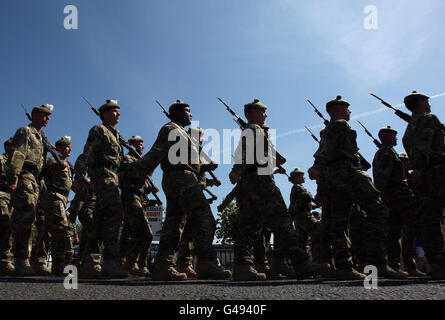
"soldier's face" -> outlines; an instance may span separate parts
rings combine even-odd
[[[32,113],[33,124],[37,127],[46,127],[48,123],[50,118],[50,114],[49,114],[42,112],[37,111]]]
[[[350,116],[351,112],[348,108],[347,106],[337,106],[337,112],[338,116],[337,119],[342,119],[348,121],[350,120]]]
[[[396,146],[397,144],[397,139],[396,134],[392,133],[386,133],[382,134],[382,143],[388,145],[392,146]]]
[[[103,116],[104,120],[105,123],[113,126],[117,124],[119,122],[120,116],[120,112],[119,108],[112,108],[108,110],[103,112]]]
[[[186,107],[182,109],[178,109],[178,110],[175,114],[175,118],[177,117],[178,120],[184,127],[189,125],[191,124],[192,116],[191,111],[189,107]]]
[[[252,121],[256,124],[260,126],[264,125],[265,120],[267,117],[267,115],[265,109],[250,109],[248,115],[248,120]]]
[[[6,144],[5,145],[5,153],[8,155],[10,155],[12,151],[12,145],[8,143]]]
[[[305,182],[305,179],[304,174],[297,174],[295,180],[297,184],[301,184]]]
[[[429,113],[431,112],[431,107],[428,99],[419,99],[417,103],[417,109],[422,112]]]
[[[133,144],[136,150],[139,154],[142,154],[144,150],[144,147],[143,142],[138,142]]]
[[[64,158],[68,158],[70,156],[72,148],[71,149],[71,145],[60,145],[56,147],[57,151],[59,151],[62,155]]]

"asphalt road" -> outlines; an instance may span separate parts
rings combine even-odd
[[[365,289],[363,281],[338,281],[326,279],[294,280],[275,280],[259,282],[212,281],[196,280],[190,280],[182,282],[157,282],[141,278],[137,278],[102,280],[79,280],[77,289],[66,290],[63,284],[65,277],[30,277],[24,278],[0,277],[0,300],[152,300],[187,300],[191,301],[214,300],[338,300],[445,300],[445,281],[436,281],[412,278],[405,280],[397,280],[379,279],[376,289]]]

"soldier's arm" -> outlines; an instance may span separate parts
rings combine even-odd
[[[10,184],[16,184],[18,180],[18,177],[22,171],[25,159],[26,159],[28,147],[28,143],[30,132],[26,126],[17,130],[13,139],[12,147],[13,149],[11,157],[8,157],[5,167],[6,175],[7,179]]]
[[[83,152],[83,157],[85,157],[85,163],[79,163],[80,167],[79,173],[86,173],[86,168],[90,167],[94,167],[94,162],[97,156],[98,150],[102,144],[103,130],[99,124],[90,129],[86,144],[85,144]]]

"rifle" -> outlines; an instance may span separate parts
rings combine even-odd
[[[387,107],[395,111],[395,114],[405,121],[409,123],[411,119],[411,116],[408,114],[400,110],[395,108],[385,101],[379,97],[370,92],[369,93],[369,94],[379,100],[380,100],[381,103]]]
[[[359,152],[357,153],[360,159],[360,162],[363,167],[363,168],[365,171],[371,168],[371,165]],[[307,100],[311,105],[314,109],[318,116],[322,118],[324,122],[324,123],[326,127],[329,123],[329,122],[314,105],[308,98]],[[317,140],[318,142],[318,139]]]
[[[309,132],[314,140],[319,143],[320,143],[319,139],[314,135],[310,129],[305,126],[305,127]]]
[[[202,155],[205,160],[211,165],[213,165],[214,164],[212,160],[202,149],[197,142],[192,139],[192,140],[198,147],[199,152],[200,150],[200,155]],[[215,186],[219,186],[222,184],[221,182],[216,176],[213,172],[213,170],[208,170],[208,171],[211,176],[215,181]],[[174,121],[173,120],[171,116],[160,103],[158,100],[155,100],[158,105],[162,108],[163,112],[166,116],[166,117],[172,121]]]
[[[367,129],[361,122],[357,120],[357,121],[364,129],[366,134],[372,138],[374,143],[377,147],[378,148],[380,148],[382,145],[379,141],[375,139],[372,135]]]
[[[66,166],[61,158],[61,154],[56,148],[48,139],[44,131],[42,129],[41,131],[42,143],[45,151],[50,153],[52,155],[59,165],[64,166]],[[27,111],[24,105],[22,103],[21,106],[25,112],[26,115],[28,119],[32,122],[32,118],[30,114]],[[72,172],[79,176],[80,176],[77,172],[72,164],[66,159],[71,171]],[[86,184],[90,184],[89,182],[84,179],[82,179]],[[72,179],[74,182],[74,176],[73,174]]]
[[[247,127],[247,123],[232,110],[221,98],[217,97],[218,100],[226,107],[230,114],[231,114],[235,117],[234,121],[238,124],[241,130],[243,130]],[[278,160],[282,161],[283,165],[286,161],[286,158],[281,155],[280,153],[273,148],[273,145],[269,138],[264,135],[264,137],[268,143],[269,144],[271,145],[275,152],[277,160]],[[287,175],[285,170],[280,164],[276,164],[277,169],[278,168],[280,172],[283,172]]]
[[[219,198],[208,189],[206,188],[202,189],[207,192],[211,197],[210,199],[207,199],[210,204],[214,202],[213,201],[217,200]]]
[[[136,148],[133,146],[119,133],[118,138],[120,145],[124,147],[128,150],[133,152],[137,158],[142,159],[141,155],[137,152]],[[147,181],[152,191],[152,193],[155,198],[158,205],[162,205],[163,203],[162,202],[156,194],[159,189],[157,188],[149,175],[146,176],[146,181]],[[90,106],[93,111],[96,115],[100,116],[100,113],[95,108],[86,98],[82,96],[82,97]]]

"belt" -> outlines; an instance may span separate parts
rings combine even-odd
[[[437,158],[432,158],[429,163],[429,168],[434,166],[443,165],[445,164],[445,157],[435,157]]]
[[[47,189],[47,190],[55,192],[61,194],[66,197],[68,197],[69,193],[70,192],[59,188],[58,188],[51,186],[50,185]]]

